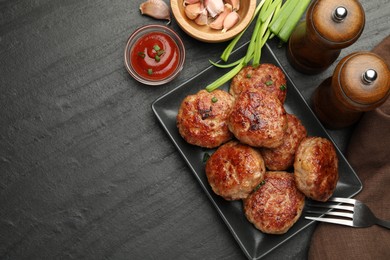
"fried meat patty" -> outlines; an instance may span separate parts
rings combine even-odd
[[[262,155],[265,162],[266,167],[270,170],[276,170],[280,171],[285,170],[293,166],[296,151],[302,139],[307,136],[307,131],[301,122],[295,115],[291,114],[287,114],[288,127],[284,135],[283,144],[275,148],[261,148],[260,151]]]
[[[229,130],[227,124],[227,120],[233,104],[234,99],[228,92],[221,90],[216,90],[212,92],[209,92],[205,90],[201,90],[197,93],[186,97],[182,102],[177,115],[177,126],[180,134],[188,143],[202,147],[209,148],[215,148],[231,139],[233,136]]]
[[[290,173],[282,171],[267,171],[263,182],[258,189],[249,195],[247,199],[244,200],[244,212],[247,218],[256,228],[265,233],[272,234],[283,234],[287,232],[300,217],[304,207],[305,201],[305,196],[297,188],[295,184],[293,175]]]
[[[297,150],[294,163],[294,175],[296,184],[299,190],[300,190],[308,197],[314,200],[323,201],[327,201],[332,195],[336,187],[338,180],[338,160],[334,145],[328,139],[320,137],[306,137],[301,142]]]
[[[274,95],[276,95],[281,102],[284,103],[286,97],[287,91],[286,79],[285,75],[281,69],[273,64],[264,63],[259,65],[258,67],[248,66],[244,67],[235,77],[234,76],[231,82],[229,91],[234,97],[238,96],[241,92],[249,87],[261,88]]]
[[[274,148],[282,144],[285,131],[288,129],[286,112],[281,102],[276,97],[261,89],[257,88],[249,88],[240,93],[240,94],[235,100],[231,113],[228,120],[228,127],[235,137],[243,143],[256,147],[261,147]]]
[[[255,149],[247,145],[240,143],[237,141],[231,141],[219,147],[210,157],[207,161],[205,170],[208,181],[214,192],[227,200],[236,200],[246,198],[255,187],[263,180],[265,172],[265,165],[260,153]]]

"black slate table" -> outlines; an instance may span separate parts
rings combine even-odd
[[[69,258],[104,259],[246,259],[240,248],[151,111],[151,102],[210,65],[208,59],[217,60],[227,43],[210,44],[197,41],[186,35],[173,19],[171,27],[180,34],[186,47],[187,57],[184,70],[173,82],[159,87],[152,87],[139,84],[128,75],[123,64],[123,51],[128,36],[139,26],[154,23],[165,24],[141,15],[138,8],[141,1],[38,0],[34,1],[4,0],[0,2],[0,250],[0,259],[65,259]],[[339,59],[354,51],[371,49],[390,33],[390,5],[388,0],[361,1],[367,15],[364,33],[355,44],[343,50]],[[305,98],[309,101],[313,91],[320,82],[331,75],[335,65],[319,75],[307,76],[294,71],[286,60],[285,47],[277,48],[278,41],[268,41],[272,49]],[[305,258],[311,234],[316,226],[312,226],[270,254],[267,258],[288,259]],[[341,150],[345,152],[352,128],[329,132]],[[248,41],[250,36],[246,34],[240,44]]]

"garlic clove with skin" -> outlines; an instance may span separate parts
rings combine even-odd
[[[156,19],[160,19],[167,20],[170,22],[171,19],[170,14],[170,10],[168,6],[164,1],[160,0],[147,0],[147,1],[140,4],[140,10],[142,15],[147,15]]]
[[[239,20],[239,16],[237,12],[236,11],[232,11],[234,12],[229,13],[224,20],[223,25],[222,33],[223,31],[223,33],[227,31],[233,27]]]
[[[183,2],[183,6],[187,6],[188,5],[197,3],[203,1],[201,0],[184,0]]]
[[[211,23],[209,24],[210,28],[214,29],[219,30],[223,29],[223,24],[225,19],[228,14],[232,12],[232,6],[229,4],[225,4],[224,11],[218,15],[218,17]]]
[[[195,20],[195,23],[199,25],[207,25],[208,23],[208,13],[206,9],[204,7],[202,11]]]
[[[231,5],[233,9],[233,10],[238,11],[240,8],[240,0],[225,0],[226,3]]]
[[[224,8],[224,5],[223,0],[204,0],[204,4],[206,7],[207,11],[208,11],[210,16],[214,18],[215,17],[222,12],[223,12]]]
[[[203,10],[201,12],[195,20],[195,23],[202,26],[205,25],[207,25],[209,20],[208,14],[207,10],[204,5],[203,0],[200,2],[201,4],[200,8]]]
[[[185,11],[186,16],[191,20],[195,20],[202,12],[202,6],[200,2],[192,4],[186,6],[184,11]]]

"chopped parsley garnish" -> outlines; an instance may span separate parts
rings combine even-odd
[[[165,51],[161,49],[159,45],[157,45],[157,44],[153,46],[153,49],[156,53],[154,57],[155,61],[158,62],[161,60],[161,56]]]
[[[246,78],[251,78],[251,74],[247,73],[249,74],[246,74]]]
[[[280,88],[280,90],[285,91],[286,89],[286,85],[281,85]]]
[[[219,100],[215,97],[214,97],[210,100],[214,103],[215,103]]]
[[[273,81],[271,80],[267,81],[264,83],[268,86],[272,85],[273,83]]]
[[[143,52],[138,52],[138,56],[142,58],[145,58],[145,53]]]
[[[263,181],[256,186],[253,192],[255,192],[262,186],[266,183],[264,179]]]
[[[152,75],[153,73],[153,71],[150,67],[147,71],[148,75]]]

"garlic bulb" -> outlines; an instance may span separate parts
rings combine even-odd
[[[156,19],[162,19],[170,21],[171,20],[170,15],[170,10],[168,6],[164,1],[160,0],[147,0],[147,1],[140,4],[140,10],[142,15],[147,15]]]

